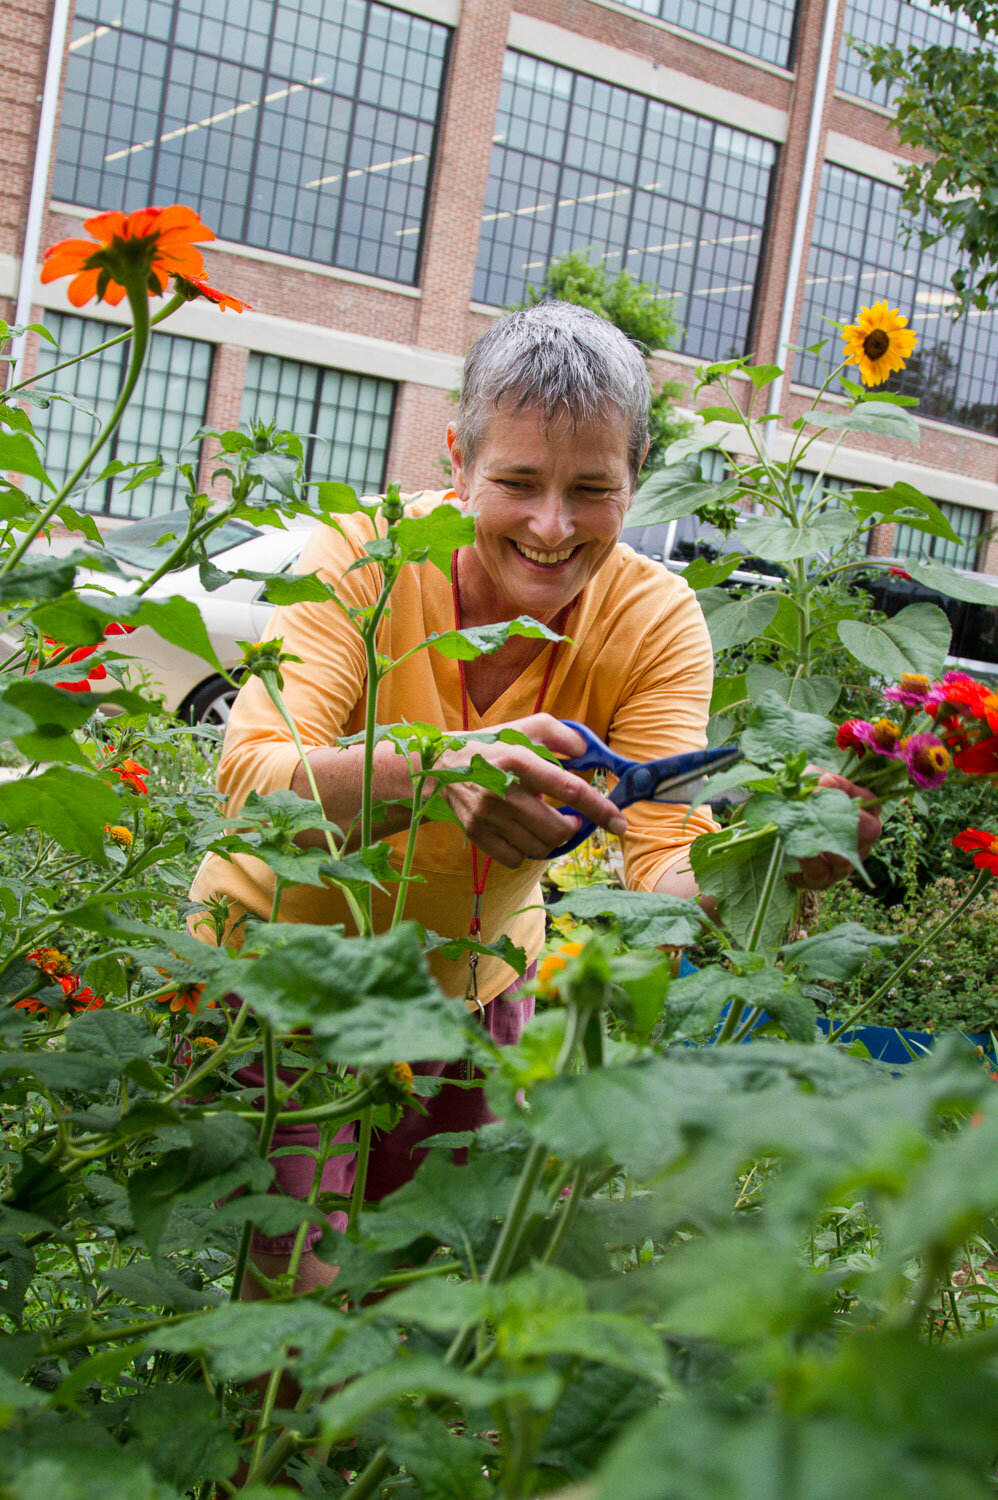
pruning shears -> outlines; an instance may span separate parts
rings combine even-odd
[[[606,770],[619,779],[607,799],[620,809],[641,801],[688,803],[697,790],[695,783],[706,774],[728,769],[743,757],[741,751],[735,747],[714,747],[687,752],[644,763],[632,761],[614,752],[591,730],[583,724],[566,719],[561,722],[582,736],[586,743],[585,751],[580,755],[564,761],[564,768],[571,771]],[[564,806],[558,811],[580,818],[582,824],[573,836],[553,852],[553,858],[570,852],[590,836],[596,825],[569,806]],[[685,790],[686,796],[669,795]]]

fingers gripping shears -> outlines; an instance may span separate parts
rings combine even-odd
[[[697,792],[696,782],[706,774],[727,769],[741,759],[741,751],[732,746],[699,749],[644,763],[632,761],[614,752],[589,727],[568,719],[561,721],[585,740],[586,748],[582,754],[562,762],[564,769],[571,771],[606,770],[618,778],[607,799],[621,809],[640,801],[688,803]],[[575,834],[553,852],[551,857],[557,857],[573,850],[594,832],[595,824],[570,806],[562,806],[559,812],[581,819],[581,825]],[[668,794],[683,791],[687,794],[676,797]]]

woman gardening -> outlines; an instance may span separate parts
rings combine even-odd
[[[420,825],[405,913],[447,939],[474,935],[487,945],[506,933],[534,963],[545,938],[539,878],[552,852],[575,833],[577,821],[551,805],[567,804],[621,840],[627,887],[682,896],[697,894],[686,851],[711,820],[682,806],[641,802],[621,812],[592,786],[531,746],[568,760],[582,751],[582,740],[562,719],[580,720],[624,756],[643,761],[702,747],[713,680],[711,643],[696,597],[684,581],[618,542],[648,443],[649,380],[639,352],[615,326],[574,304],[551,302],[501,318],[473,345],[466,362],[457,417],[448,430],[454,490],[416,498],[407,513],[421,515],[440,505],[456,505],[476,518],[474,543],[454,551],[449,579],[436,567],[403,566],[378,631],[378,653],[396,662],[432,634],[532,617],[562,639],[514,635],[496,652],[465,662],[419,650],[382,679],[376,707],[379,724],[421,721],[455,733],[518,730],[529,744],[480,739],[442,755],[436,769],[467,767],[472,752],[515,780],[500,793],[470,780],[425,778],[423,797],[438,791],[452,819]],[[333,602],[294,604],[276,611],[267,635],[282,642],[283,698],[310,763],[307,775],[289,727],[259,677],[248,679],[229,718],[218,777],[233,817],[251,794],[289,788],[309,799],[317,789],[327,819],[345,831],[357,821],[362,801],[364,746],[342,744],[365,726],[367,670],[362,640],[349,616]],[[376,1202],[411,1177],[422,1155],[413,1148],[437,1132],[473,1129],[489,1118],[481,1091],[444,1086],[423,1114],[407,1107],[398,1126],[371,1143],[365,1195]],[[379,576],[364,550],[376,532],[363,511],[315,528],[301,559],[301,571],[319,573],[354,610],[370,609],[379,598]],[[442,990],[478,1010],[494,1042],[512,1044],[534,1011],[509,966],[483,954],[468,985],[468,963],[432,954],[429,959]],[[275,907],[274,875],[263,862],[240,854],[206,859],[190,894],[201,903],[225,896],[233,922],[244,912],[266,919]],[[388,739],[375,746],[372,789],[375,803],[387,804],[372,836],[390,841],[395,869],[403,862],[415,765]],[[340,888],[300,884],[282,892],[277,910],[286,921],[353,926],[350,909]],[[274,1163],[280,1189],[302,1199],[312,1187],[313,1155],[278,1154]],[[254,1238],[251,1260],[270,1279],[287,1269],[296,1235]],[[824,855],[801,863],[804,883],[820,888],[848,872],[846,860]],[[340,1153],[323,1167],[322,1189],[350,1195],[356,1157]],[[310,1252],[314,1233],[297,1268],[297,1286],[307,1290],[331,1281],[336,1269]],[[272,1147],[314,1150],[319,1130],[306,1125],[277,1130]],[[391,925],[396,892],[371,887],[373,930]],[[879,831],[878,819],[864,811],[859,826],[860,853],[865,855]],[[457,1080],[461,1070],[429,1062],[416,1070]],[[265,1295],[252,1274],[241,1289],[244,1298]],[[840,777],[825,778],[855,796],[863,793]],[[337,1136],[340,1145],[356,1139],[355,1123]],[[247,1085],[261,1081],[259,1069],[240,1074]]]

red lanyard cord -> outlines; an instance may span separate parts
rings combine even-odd
[[[481,935],[481,906],[486,882],[493,858],[488,855],[480,872],[479,865],[479,850],[472,844],[472,887],[475,900],[469,930],[470,937],[477,938]],[[562,641],[552,643],[541,684],[532,711],[535,715],[541,711]],[[457,552],[452,553],[451,574],[455,629],[462,629],[457,562]],[[469,728],[469,705],[465,661],[458,659],[458,667],[461,691],[462,727],[466,733]],[[555,627],[558,634],[562,636],[568,618],[575,603],[574,598],[561,611]]]

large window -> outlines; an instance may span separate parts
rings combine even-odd
[[[932,45],[955,46],[968,50],[979,43],[975,29],[940,6],[930,4],[930,0],[847,0],[843,26],[843,37],[836,82],[837,88],[884,106],[888,100],[888,86],[884,83],[874,84],[862,58],[850,43],[849,38],[872,45],[896,45],[903,50],[910,46],[922,48]]]
[[[91,487],[77,503],[85,510],[120,517],[144,517],[173,507],[185,485],[174,473],[182,447],[205,420],[212,351],[209,343],[158,333],[151,339],[144,368],[125,414],[94,467],[98,473],[112,461],[147,464],[163,454],[165,473],[133,490],[124,489],[134,470]],[[54,401],[47,410],[32,409],[30,414],[36,431],[46,444],[46,468],[56,483],[65,481],[82,460],[99,430],[92,416],[65,401]],[[39,378],[39,394],[52,390],[76,396],[96,411],[98,420],[105,422],[112,410],[127,369],[130,345],[128,341],[56,374],[50,382]],[[83,352],[118,334],[121,328],[95,320],[49,312],[44,321],[60,345],[61,353],[42,341],[39,354],[39,376],[64,358]],[[182,456],[196,458],[196,448]]]
[[[820,340],[830,340],[826,355],[836,361],[841,347],[837,333],[824,318],[851,323],[861,307],[885,299],[908,317],[919,341],[904,371],[890,379],[886,388],[918,396],[920,415],[992,433],[998,430],[998,313],[974,311],[956,322],[951,315],[954,293],[949,279],[960,262],[956,247],[948,238],[922,250],[915,236],[908,246],[899,240],[901,191],[883,183],[826,163],[823,172],[807,273],[802,321],[796,343],[805,347]],[[817,386],[825,376],[818,358],[803,353],[795,361],[794,378],[806,385]]]
[[[78,0],[70,49],[53,196],[86,206],[115,207],[181,200],[196,208],[219,237],[399,281],[414,282],[449,31],[446,27],[366,0],[118,0]]]
[[[522,298],[526,285],[540,282],[546,263],[571,251],[588,250],[612,271],[624,269],[674,296],[685,351],[711,359],[744,354],[749,337],[755,281],[761,252],[775,148],[771,142],[638,94],[512,51],[506,57],[479,248],[474,297],[496,306]]]
[[[383,488],[395,393],[395,382],[312,365],[268,355],[250,354],[242,402],[241,419],[244,424],[257,419],[278,424],[301,435],[305,443],[305,470],[311,481],[329,479],[348,483],[361,492],[379,492]]]
[[[931,558],[948,565],[969,569],[975,569],[986,513],[980,509],[947,502],[937,502],[945,518],[960,538],[958,545],[945,538],[933,536],[902,524],[896,526],[892,550],[898,557],[911,557],[917,559]]]
[[[723,43],[735,49],[782,67],[787,67],[789,63],[797,0],[752,0],[751,5],[742,0],[622,0],[628,7],[673,24],[698,36]]]

